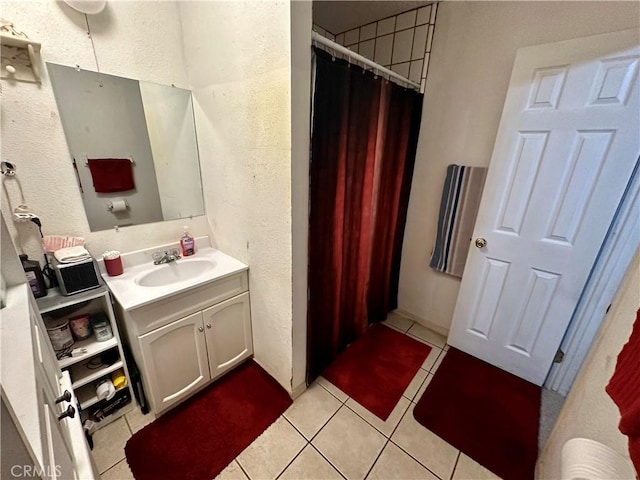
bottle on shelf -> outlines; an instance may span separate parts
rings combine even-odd
[[[42,271],[38,261],[28,260],[28,255],[24,254],[19,255],[19,256],[29,284],[35,298],[43,297],[47,295],[47,290]]]
[[[99,312],[91,315],[91,324],[96,337],[97,342],[107,341],[113,337],[111,326],[108,318],[106,314],[102,312]]]
[[[189,256],[194,255],[195,251],[195,242],[193,237],[189,234],[188,227],[184,225],[184,232],[180,240],[180,243],[183,256]]]

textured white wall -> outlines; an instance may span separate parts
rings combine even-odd
[[[640,302],[640,251],[639,249],[615,298],[596,339],[564,404],[557,422],[538,460],[536,478],[545,479],[560,478],[561,449],[565,442],[571,438],[582,437],[593,439],[612,448],[625,457],[629,457],[627,438],[617,429],[620,418],[619,411],[604,389],[613,374],[618,354],[629,338]]]
[[[311,93],[311,38],[312,2],[291,2],[291,100],[292,104],[291,119],[292,153],[291,170],[292,198],[293,310],[293,360],[292,385],[294,394],[301,393],[306,386],[307,324],[307,268],[308,264],[309,186],[310,119],[311,113],[310,97]]]
[[[447,165],[453,163],[475,166],[488,166],[516,51],[519,47],[638,27],[640,23],[640,4],[636,2],[442,2],[439,6],[424,103],[423,115],[404,242],[399,290],[399,308],[421,321],[445,333],[449,328],[460,284],[459,279],[433,271],[428,265],[436,231],[441,192]]]
[[[175,241],[182,233],[182,225],[189,224],[193,235],[210,235],[210,229],[205,215],[189,221],[179,220],[97,232],[90,233],[50,82],[43,64],[43,85],[2,81],[2,158],[15,162],[27,205],[42,218],[45,234],[77,235],[86,237],[88,249],[96,256],[108,249],[127,251]],[[182,46],[182,33],[178,5],[174,2],[108,2],[106,10],[97,16],[88,16],[100,68],[104,73],[189,88]],[[2,1],[2,17],[12,22],[32,39],[42,43],[42,60],[96,70],[96,63],[86,29],[85,17],[61,2],[42,0],[34,2]],[[40,258],[39,235],[34,224],[16,225],[9,221],[9,226],[19,248],[21,244],[31,257]],[[2,210],[8,213],[7,193],[14,207],[21,201],[16,181],[6,181],[6,194],[2,194]]]
[[[290,19],[288,2],[184,2],[180,3],[189,78],[193,92],[207,214],[212,223],[214,245],[223,251],[249,264],[251,303],[255,359],[287,390],[291,392],[292,358],[292,275],[291,174]]]

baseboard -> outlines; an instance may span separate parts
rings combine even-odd
[[[295,400],[299,396],[306,391],[307,387],[306,382],[302,382],[302,383],[292,389],[291,397]]]
[[[417,316],[398,307],[394,312],[418,323],[425,327],[430,329],[443,336],[448,337],[449,329],[446,328],[424,319]]]

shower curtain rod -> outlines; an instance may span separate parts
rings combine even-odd
[[[414,82],[385,67],[384,67],[361,55],[325,37],[314,31],[312,31],[312,40],[316,42],[332,49],[344,55],[351,60],[355,60],[372,68],[379,73],[395,79],[403,83],[411,86],[418,90],[420,89],[420,84]]]

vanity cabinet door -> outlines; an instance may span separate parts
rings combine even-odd
[[[153,409],[156,414],[181,400],[208,382],[211,378],[208,361],[206,344],[201,311],[141,336],[139,340],[143,362],[142,371],[146,373],[146,389],[152,403]]]
[[[210,369],[212,378],[218,377],[231,368],[252,355],[253,351],[249,296],[247,292],[202,311],[206,334]]]

